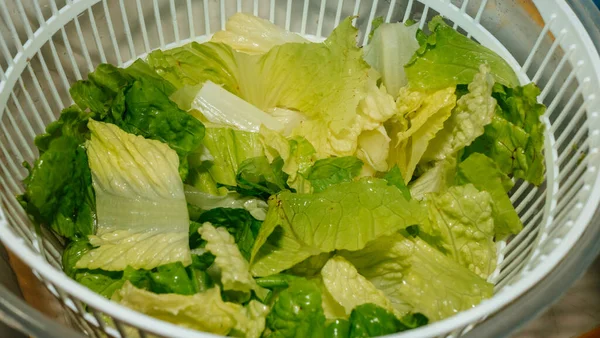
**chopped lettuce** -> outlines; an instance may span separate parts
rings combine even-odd
[[[261,197],[266,200],[270,196],[288,188],[287,183],[288,175],[281,170],[284,164],[282,158],[277,156],[270,164],[266,156],[261,156],[250,158],[242,162],[239,167],[236,177],[237,187],[233,188],[240,194],[246,196],[254,196]]]
[[[340,253],[357,268],[358,272],[366,278],[385,294],[391,301],[395,311],[402,313],[413,311],[421,312],[432,321],[436,321],[472,307],[493,295],[493,286],[481,278],[442,253],[419,238],[407,238],[398,233],[390,236],[385,236],[371,242],[362,250],[353,252],[345,251]]]
[[[183,187],[178,171],[178,155],[164,143],[126,133],[114,125],[90,120],[88,126],[91,132],[91,140],[86,143],[94,190],[96,195],[97,229],[94,235],[90,236],[90,242],[95,248],[81,257],[76,266],[80,268],[111,270],[123,270],[128,266],[138,269],[151,269],[160,265],[179,261],[186,265],[191,263],[188,241],[188,230],[189,222]]]
[[[396,187],[401,191],[403,195],[406,200],[412,199],[410,191],[406,185],[399,168],[395,166],[383,175],[383,179],[387,181],[388,185],[392,185]]]
[[[246,293],[255,292],[260,299],[264,299],[268,291],[258,286],[249,271],[249,264],[242,255],[236,244],[235,238],[223,227],[214,228],[209,222],[205,222],[198,231],[206,243],[205,249],[211,252],[216,257],[214,263],[220,270],[221,281],[224,290],[231,290]]]
[[[411,194],[413,197],[419,200],[423,199],[427,193],[431,193],[442,192],[455,183],[457,161],[456,157],[448,157],[444,160],[435,162],[432,167],[428,168],[423,174],[416,179],[412,181],[410,185],[409,184]]]
[[[252,251],[251,268],[254,276],[266,276],[289,268],[311,256],[335,250],[360,250],[369,242],[383,235],[387,235],[414,224],[420,224],[427,218],[425,209],[416,200],[407,201],[401,191],[394,186],[389,186],[385,180],[365,178],[358,181],[341,183],[330,187],[322,192],[311,194],[301,194],[285,191],[269,199],[269,210],[265,221],[262,226]]]
[[[493,159],[504,173],[523,179],[536,185],[540,185],[544,179],[545,168],[543,151],[544,145],[544,125],[541,118],[545,111],[545,106],[537,102],[537,97],[541,91],[534,83],[521,87],[509,88],[498,84],[494,86],[493,96],[498,102],[496,113],[490,125],[486,126],[485,133],[466,149],[465,157],[474,152],[482,153]]]
[[[415,91],[403,86],[400,91],[397,101],[399,113],[402,119],[408,121],[404,129],[402,123],[398,123],[388,128],[392,141],[388,162],[390,166],[397,165],[406,183],[411,181],[415,168],[420,161],[430,142],[444,126],[444,122],[450,117],[452,110],[456,104],[455,87],[450,87],[433,92],[427,92]]]
[[[59,119],[48,125],[45,133],[36,137],[35,144],[39,148],[40,156],[32,165],[25,164],[30,174],[22,181],[26,191],[17,197],[21,205],[37,224],[47,226],[59,235],[71,239],[82,238],[93,233],[95,205],[95,199],[92,187],[91,173],[87,164],[88,160],[83,143],[89,136],[87,121],[90,114],[82,111],[76,107],[72,106],[63,110]]]
[[[191,154],[189,160],[191,171],[206,172],[210,177],[213,183],[230,186],[237,186],[236,176],[238,173],[241,163],[248,159],[264,155],[264,150],[260,140],[259,134],[228,128],[207,128],[205,137],[202,143],[213,158],[211,161],[202,161],[201,157],[203,153],[195,153]],[[200,189],[202,180],[196,180],[194,186]]]
[[[331,295],[333,299],[345,309],[346,315],[350,315],[353,309],[360,305],[370,303],[377,305],[389,311],[393,311],[391,303],[382,292],[364,277],[359,274],[353,265],[341,256],[335,256],[326,263],[321,272],[323,283],[327,290]]]
[[[250,260],[251,251],[261,226],[261,222],[253,217],[247,210],[240,209],[214,208],[200,215],[198,222],[194,227],[190,227],[190,238],[191,248],[203,247],[203,242],[198,235],[198,230],[203,223],[210,222],[213,226],[226,229],[233,237],[236,244],[242,255],[246,260]]]
[[[190,107],[199,111],[208,122],[250,132],[258,132],[261,125],[276,131],[282,131],[284,126],[280,121],[237,96],[229,92],[222,87],[210,81],[206,81],[191,103]]]
[[[513,183],[498,167],[494,161],[483,154],[473,153],[465,160],[458,165],[457,180],[457,184],[462,184],[471,183],[479,190],[488,192],[492,198],[492,208],[496,240],[501,240],[511,234],[516,234],[521,231],[523,225],[510,200],[507,193],[512,187]]]
[[[148,64],[141,60],[137,60],[132,65],[125,69],[120,69],[108,64],[101,64],[93,73],[89,73],[88,80],[76,82],[69,91],[77,105],[83,109],[90,109],[94,119],[115,124],[126,132],[167,143],[179,156],[181,162],[179,168],[181,177],[185,178],[187,174],[187,155],[198,147],[204,135],[204,124],[177,107],[168,97],[176,90],[171,84],[160,77]]]
[[[363,164],[360,160],[352,156],[348,156],[346,157],[333,157],[316,161],[304,176],[310,182],[314,192],[320,192],[324,190],[328,187],[343,182],[351,182],[359,174]]]
[[[352,312],[350,319],[350,323],[349,338],[361,338],[376,337],[403,331],[426,325],[428,322],[428,318],[421,314],[409,314],[401,318],[397,318],[391,313],[385,309],[373,304],[364,304],[356,307]]]
[[[397,96],[401,87],[405,86],[408,82],[405,72],[404,65],[410,61],[413,55],[419,48],[419,44],[416,38],[416,33],[419,25],[407,26],[401,23],[383,23],[374,31],[373,36],[368,45],[364,47],[364,59],[372,67],[381,73],[384,85],[392,96]]]
[[[442,193],[428,194],[426,198],[431,222],[419,227],[420,233],[426,233],[432,241],[440,250],[459,263],[484,279],[488,278],[495,269],[497,257],[494,239],[494,222],[492,216],[492,200],[490,194],[484,191],[478,191],[471,183],[463,186],[454,186]]]
[[[244,209],[250,213],[254,218],[261,221],[265,219],[266,213],[268,207],[267,203],[260,199],[246,196],[242,196],[235,192],[229,192],[224,195],[215,195],[201,191],[192,186],[184,185],[184,191],[187,203],[193,206],[202,212],[217,208]]]
[[[480,65],[488,64],[496,82],[509,86],[519,86],[518,78],[510,65],[494,52],[461,34],[445,23],[441,16],[436,16],[429,23],[429,30],[433,33],[426,37],[418,50],[405,67],[409,85],[416,89],[434,90],[462,84],[467,84],[473,81],[474,76],[478,73]]]
[[[262,54],[267,52],[275,46],[287,43],[306,43],[309,41],[295,33],[290,32],[279,27],[267,20],[251,15],[243,13],[236,13],[229,18],[225,26],[225,30],[218,31],[213,36],[211,41],[224,43],[230,46],[237,51],[253,54]]]
[[[252,300],[246,308],[238,304],[223,301],[218,286],[201,293],[187,296],[174,294],[157,294],[137,288],[127,281],[113,296],[113,300],[121,304],[150,316],[188,328],[223,335],[233,332],[237,332],[249,338],[259,338],[265,324],[265,317],[268,311],[268,307]]]
[[[438,161],[446,159],[449,156],[453,156],[461,149],[469,145],[478,137],[484,133],[484,127],[491,122],[496,106],[496,101],[492,96],[492,89],[494,85],[493,77],[489,73],[489,67],[482,65],[479,72],[475,76],[472,82],[468,86],[469,92],[458,99],[456,105],[449,119],[445,121],[443,129],[437,133],[434,139],[430,143],[420,162]]]
[[[299,279],[290,283],[289,287],[280,293],[266,319],[267,331],[266,329],[264,337],[281,338],[305,337],[314,338],[319,338],[324,336],[325,322],[325,317],[322,306],[321,294],[318,286],[312,282],[303,279]]]

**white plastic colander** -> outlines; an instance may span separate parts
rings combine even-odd
[[[506,333],[512,328],[499,329],[503,318],[516,326],[549,302],[532,302],[536,307],[513,308],[515,304],[538,291],[553,290],[545,298],[552,300],[573,281],[573,277],[553,288],[541,288],[563,266],[578,259],[582,268],[597,251],[584,241],[599,238],[600,226],[591,221],[600,203],[600,115],[600,59],[594,41],[573,9],[582,10],[578,0],[571,6],[564,0],[268,0],[0,0],[0,193],[2,204],[0,211],[0,240],[34,270],[36,275],[62,303],[78,328],[93,337],[107,335],[115,337],[157,335],[171,337],[208,337],[212,335],[187,329],[154,319],[110,302],[67,277],[59,267],[63,242],[47,230],[36,231],[14,197],[22,191],[21,179],[26,176],[22,161],[32,162],[37,154],[32,140],[72,102],[68,93],[71,84],[83,78],[101,62],[123,66],[157,48],[171,48],[193,40],[206,42],[213,32],[223,28],[227,18],[236,12],[248,12],[268,19],[282,27],[316,40],[323,40],[344,17],[358,14],[359,43],[366,44],[373,19],[382,15],[386,22],[404,21],[409,18],[420,20],[421,27],[434,15],[441,14],[460,31],[495,51],[511,64],[523,83],[535,81],[543,91],[538,99],[549,107],[543,119],[547,126],[545,149],[547,170],[545,183],[538,187],[519,182],[511,193],[511,199],[525,226],[521,233],[507,242],[499,243],[499,268],[490,280],[496,285],[496,294],[476,307],[447,319],[397,336],[423,337],[460,336],[480,323],[474,330],[479,335]],[[503,315],[512,305],[514,313]]]

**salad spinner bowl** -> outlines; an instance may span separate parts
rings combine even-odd
[[[512,66],[522,83],[536,82],[541,89],[539,100],[548,107],[543,119],[546,127],[545,140],[546,175],[544,183],[537,187],[525,182],[517,182],[509,197],[525,225],[522,233],[498,244],[498,267],[489,280],[496,286],[494,296],[471,309],[394,337],[500,336],[509,334],[552,302],[580,275],[600,250],[600,225],[596,214],[600,203],[600,37],[591,2],[556,0],[510,1],[498,0],[132,0],[0,0],[0,241],[32,269],[35,275],[60,302],[76,330],[93,337],[145,337],[149,336],[182,337],[210,337],[214,335],[180,327],[136,312],[106,299],[69,278],[60,269],[64,242],[46,229],[36,229],[14,197],[23,191],[21,180],[28,174],[21,163],[33,161],[37,154],[32,140],[71,102],[69,86],[103,62],[125,66],[155,49],[173,48],[190,41],[207,41],[214,32],[224,28],[227,18],[237,12],[249,12],[315,41],[322,41],[346,16],[356,16],[355,24],[359,29],[358,44],[367,44],[373,20],[381,15],[387,23],[415,19],[422,28],[432,16],[441,14],[459,31],[499,54]],[[49,320],[1,289],[0,317],[28,334],[60,337],[77,336],[76,332]]]

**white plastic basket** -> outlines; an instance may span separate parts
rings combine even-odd
[[[547,126],[545,150],[547,171],[546,182],[539,187],[519,182],[510,196],[526,228],[508,243],[501,243],[499,268],[491,280],[496,286],[496,295],[474,308],[442,321],[396,336],[425,337],[460,335],[536,287],[568,254],[587,227],[596,226],[590,223],[600,201],[599,159],[600,125],[600,58],[592,40],[565,0],[540,0],[511,2],[503,0],[158,0],[62,0],[0,0],[0,191],[2,202],[0,213],[0,240],[34,270],[36,275],[62,303],[78,326],[92,336],[144,336],[150,333],[171,337],[208,337],[212,335],[181,328],[146,316],[110,302],[67,277],[60,268],[62,241],[45,229],[38,234],[13,196],[22,192],[21,180],[27,173],[20,163],[34,160],[36,152],[32,139],[71,102],[68,92],[70,84],[84,77],[103,61],[123,66],[154,49],[174,47],[192,40],[206,41],[213,32],[223,28],[227,17],[238,11],[249,12],[268,19],[283,27],[317,40],[322,39],[346,16],[358,15],[359,42],[366,43],[372,20],[381,15],[388,22],[419,18],[421,27],[432,15],[442,14],[462,32],[495,51],[511,64],[523,82],[536,81],[542,90],[540,100],[549,107],[543,119]],[[111,317],[114,327],[104,321]]]

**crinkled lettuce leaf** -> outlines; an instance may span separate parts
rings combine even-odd
[[[434,139],[430,143],[420,162],[439,161],[444,160],[449,156],[453,156],[461,149],[469,145],[478,137],[484,133],[484,126],[488,125],[492,120],[495,111],[496,101],[492,96],[492,89],[494,85],[493,76],[489,74],[489,66],[482,65],[479,72],[475,75],[473,81],[468,84],[469,92],[458,99],[456,105],[449,119],[445,121],[443,129],[437,133]]]
[[[512,180],[501,171],[493,160],[483,154],[473,153],[458,165],[458,169],[456,178],[457,184],[463,184],[472,183],[479,190],[488,192],[492,198],[492,210],[493,214],[495,235],[497,240],[503,239],[509,235],[518,233],[522,230],[523,225],[508,196],[507,192],[512,188],[513,184]]]
[[[452,156],[445,159],[446,160],[437,161],[416,179],[411,182],[409,186],[411,195],[418,200],[422,200],[427,193],[433,193],[445,191],[450,186],[454,185],[455,181],[457,162],[456,157]]]
[[[420,312],[432,321],[440,320],[477,305],[484,299],[491,297],[493,293],[493,285],[489,283],[424,241],[419,238],[405,237],[400,234],[387,235],[371,242],[362,250],[352,252],[344,251],[339,253],[354,265],[360,274],[366,278],[385,294],[391,302],[396,312],[404,313],[415,312]]]
[[[388,185],[392,185],[396,187],[401,191],[403,195],[406,200],[411,200],[411,193],[409,189],[406,185],[399,168],[395,165],[389,171],[384,174],[382,178],[388,182]]]
[[[335,301],[345,309],[346,315],[350,315],[353,309],[360,305],[370,303],[377,305],[389,311],[394,311],[389,299],[369,281],[358,273],[355,267],[349,262],[341,256],[335,256],[326,263],[321,272],[322,280],[325,287]]]
[[[358,306],[353,310],[349,320],[350,324],[349,335],[346,337],[355,338],[361,338],[376,337],[403,331],[426,325],[429,319],[420,313],[406,315],[401,318],[397,318],[389,311],[374,304],[363,304]]]
[[[83,238],[93,233],[94,227],[95,199],[92,187],[91,173],[87,164],[88,160],[83,143],[90,136],[86,125],[90,115],[73,105],[63,110],[58,120],[48,125],[46,132],[36,137],[35,144],[39,149],[40,157],[31,165],[24,163],[30,174],[23,180],[25,190],[22,195],[16,196],[19,202],[37,225],[47,226],[59,235],[71,239]]]
[[[232,188],[243,196],[253,196],[260,197],[266,200],[270,196],[288,188],[287,183],[288,175],[282,170],[284,163],[282,157],[277,157],[270,164],[266,156],[261,156],[250,158],[244,161],[240,164],[236,178],[237,186]]]
[[[220,271],[221,282],[224,290],[232,290],[248,294],[252,291],[261,299],[265,298],[268,291],[258,286],[249,271],[249,265],[236,244],[235,238],[223,227],[214,228],[210,222],[205,222],[198,230],[199,233],[206,242],[205,249],[210,252],[216,257],[214,262]]]
[[[419,25],[407,26],[401,23],[382,23],[375,30],[372,38],[369,43],[364,48],[364,59],[369,65],[381,73],[383,82],[389,93],[393,96],[397,96],[401,87],[405,86],[408,82],[405,72],[404,65],[410,61],[413,55],[419,48],[419,44],[416,38],[416,33]]]
[[[237,51],[253,54],[262,54],[267,52],[275,46],[287,43],[307,43],[308,41],[299,35],[288,31],[279,27],[267,20],[251,15],[244,13],[237,13],[229,17],[225,25],[225,29],[215,33],[210,41],[224,43],[230,46]]]
[[[188,328],[223,335],[230,333],[237,333],[249,338],[258,338],[264,329],[268,307],[255,301],[251,301],[247,307],[237,304],[223,301],[218,286],[201,293],[187,296],[174,294],[157,294],[137,288],[127,281],[113,296],[113,300],[125,306],[150,316]]]
[[[266,320],[266,326],[265,337],[280,338],[306,337],[319,338],[324,336],[325,322],[325,317],[322,306],[322,297],[318,286],[313,282],[303,279],[299,279],[291,282],[288,288],[282,291],[276,299]]]
[[[343,182],[351,182],[354,178],[358,176],[364,163],[355,157],[351,156],[347,156],[345,157],[334,157],[325,159],[317,160],[304,176],[310,182],[314,192],[320,192],[333,185]]]
[[[235,192],[229,192],[224,195],[216,195],[200,191],[194,187],[189,185],[184,185],[184,191],[188,205],[188,211],[190,211],[190,206],[192,206],[194,211],[198,213],[197,217],[194,218],[191,211],[190,214],[190,219],[196,219],[204,212],[215,208],[238,209],[244,209],[250,213],[254,218],[261,221],[265,219],[266,213],[268,206],[266,202],[261,199],[247,196],[242,196]]]
[[[431,34],[422,40],[421,46],[405,67],[409,85],[414,88],[432,90],[470,83],[478,72],[480,65],[485,64],[489,65],[495,81],[507,86],[519,86],[518,78],[510,65],[501,57],[491,50],[481,45],[458,32],[444,22],[442,16],[436,16],[428,24]]]
[[[416,201],[407,201],[401,191],[394,186],[387,185],[387,181],[373,178],[364,178],[354,182],[346,182],[334,185],[320,193],[302,194],[285,191],[269,199],[269,210],[265,221],[262,226],[252,251],[251,270],[255,276],[264,276],[276,273],[289,268],[311,256],[335,250],[360,250],[369,242],[381,236],[390,234],[414,224],[420,224],[427,218],[425,208]]]
[[[463,186],[454,186],[443,192],[427,194],[426,201],[429,212],[430,222],[419,227],[420,233],[425,233],[432,239],[431,244],[435,245],[443,252],[457,262],[482,278],[487,279],[496,267],[497,256],[494,238],[494,221],[492,217],[492,202],[491,195],[485,191],[479,191],[471,183]]]
[[[410,182],[417,165],[421,160],[430,142],[439,131],[443,129],[445,121],[450,117],[452,110],[456,104],[455,87],[450,87],[432,92],[415,91],[402,86],[397,100],[398,110],[400,117],[398,121],[387,127],[392,140],[388,162],[390,166],[397,165],[406,183]]]
[[[124,132],[115,125],[89,120],[88,127],[91,132],[91,139],[86,144],[93,185],[96,197],[97,227],[95,234],[89,237],[91,243],[95,248],[84,255],[77,263],[78,268],[113,270],[123,270],[128,266],[138,269],[151,269],[160,265],[181,261],[185,266],[191,263],[188,241],[188,230],[189,222],[183,187],[178,171],[179,160],[176,152],[163,143]]]
[[[494,86],[493,96],[498,102],[495,115],[491,123],[485,129],[485,133],[474,142],[465,152],[465,157],[474,152],[482,153],[494,160],[502,171],[508,175],[523,179],[536,185],[540,185],[544,180],[545,166],[543,150],[544,146],[544,123],[540,120],[545,111],[545,106],[537,102],[537,97],[541,91],[534,83],[521,87],[510,88],[498,84]]]
[[[206,128],[206,134],[202,144],[212,156],[213,160],[205,161],[202,158],[202,152],[195,152],[190,155],[189,160],[192,176],[197,175],[196,177],[203,175],[210,177],[214,185],[218,184],[230,186],[237,186],[236,177],[238,173],[241,163],[248,159],[258,157],[264,155],[264,150],[258,133],[249,132],[227,128]],[[202,179],[195,179],[193,185],[202,190]]]

